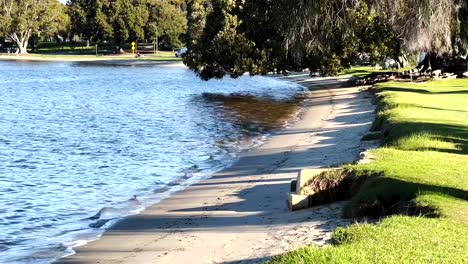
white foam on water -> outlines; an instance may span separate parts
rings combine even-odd
[[[232,164],[240,152],[260,145],[269,135],[263,134],[245,139],[238,127],[218,118],[215,107],[200,99],[201,93],[245,93],[257,96],[281,99],[291,98],[301,89],[297,86],[269,78],[256,77],[203,82],[192,73],[182,69],[147,67],[108,67],[61,63],[32,63],[0,62],[0,145],[0,220],[0,263],[48,263],[60,257],[72,254],[74,248],[99,238],[105,230],[124,217],[142,212],[146,208]],[[104,208],[110,209],[97,219],[88,219]],[[137,194],[138,204],[127,201]],[[222,146],[216,143],[223,140],[231,143]]]

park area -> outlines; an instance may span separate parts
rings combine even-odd
[[[371,164],[345,166],[347,173],[351,173],[359,177],[368,177],[367,181],[346,207],[343,214],[359,221],[350,227],[337,229],[333,235],[333,246],[323,248],[307,247],[274,259],[271,263],[465,263],[468,259],[467,247],[468,243],[468,146],[468,80],[460,79],[417,83],[399,82],[381,83],[370,89],[377,97],[379,111],[373,129],[384,142],[383,146],[371,152],[373,159]]]
[[[289,263],[409,263],[468,263],[468,0],[324,0],[320,1],[136,0],[1,0],[0,9],[0,195],[0,263],[161,263]]]

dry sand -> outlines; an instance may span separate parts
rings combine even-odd
[[[81,56],[66,56],[66,55],[54,57],[53,56],[49,57],[43,57],[31,55],[10,55],[0,54],[0,60],[7,61],[41,61],[62,62],[74,62],[91,61],[95,61],[104,60],[104,58],[97,57]]]
[[[31,55],[8,55],[0,54],[0,61],[4,61],[43,62],[73,62],[91,64],[95,65],[118,66],[154,66],[186,68],[182,61],[169,61],[146,60],[142,58],[137,58],[133,59],[126,56],[115,55],[113,56],[110,55],[106,56],[98,56],[66,55],[59,55],[55,57],[52,56],[48,57],[43,57]]]
[[[311,89],[309,97],[305,102],[302,118],[289,128],[277,132],[261,147],[243,154],[237,163],[208,179],[198,183],[149,208],[142,213],[125,219],[117,223],[98,240],[76,249],[77,254],[61,259],[61,263],[260,263],[271,257],[309,244],[324,245],[328,243],[332,232],[336,227],[348,225],[349,221],[341,218],[343,202],[297,212],[289,212],[286,203],[286,195],[290,187],[290,180],[296,177],[298,170],[305,168],[331,167],[357,160],[362,149],[360,139],[368,130],[373,119],[374,109],[368,96],[357,88],[339,88],[346,79],[313,78],[298,74],[284,79],[296,82]]]

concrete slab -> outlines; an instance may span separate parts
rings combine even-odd
[[[303,209],[309,208],[309,196],[307,195],[299,195],[290,193],[289,195],[288,193],[288,204],[289,208],[291,211],[295,211]]]
[[[303,186],[317,175],[327,170],[328,169],[303,169],[298,173],[296,187],[296,194],[300,194]]]

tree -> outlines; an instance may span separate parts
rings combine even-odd
[[[225,75],[238,76],[245,72],[256,74],[272,71],[300,70],[308,67],[312,71],[319,71],[324,75],[335,75],[352,63],[362,53],[370,54],[374,62],[390,56],[399,61],[404,50],[417,51],[431,51],[438,54],[450,51],[454,24],[460,4],[460,0],[400,0],[396,1],[384,0],[319,0],[313,1],[261,0],[257,1],[211,0],[213,8],[207,16],[201,34],[190,35],[189,43],[197,43],[191,46],[185,63],[204,79],[216,77],[220,78]],[[189,18],[189,28],[193,28],[194,21]]]
[[[69,0],[67,3],[67,7],[66,11],[69,16],[71,21],[72,21],[71,26],[71,35],[80,35],[84,39],[88,41],[88,46],[93,34],[92,15],[91,15],[94,10],[95,5],[92,5],[89,0]]]
[[[268,40],[269,37],[273,37],[274,33],[264,30],[265,34],[258,34],[261,28],[254,28],[259,24],[268,25],[264,14],[268,14],[270,10],[262,8],[253,1],[239,2],[220,0],[211,1],[188,1],[188,26],[189,30],[187,43],[189,50],[183,61],[203,79],[220,78],[227,74],[236,77],[246,72],[253,74],[263,74],[274,67],[268,55],[271,43],[277,43],[274,39]],[[276,8],[275,4],[270,8]],[[268,28],[274,29],[274,25]],[[264,3],[267,1],[258,1]],[[249,18],[251,20],[243,20]]]
[[[0,33],[14,41],[18,48],[17,53],[22,54],[27,54],[27,48],[30,37],[34,34],[38,35],[42,33],[51,34],[56,33],[64,23],[64,6],[56,0],[0,0],[0,21],[3,21],[0,25]]]
[[[146,0],[70,0],[67,4],[73,27],[73,33],[80,35],[85,39],[89,41],[99,42],[108,41],[113,42],[116,46],[116,51],[119,52],[123,42],[130,40],[144,39],[144,28],[148,19],[148,11],[145,5]]]
[[[187,29],[187,19],[183,11],[185,7],[182,2],[173,2],[157,0],[149,0],[147,4],[149,15],[145,28],[146,39],[151,40],[161,39],[162,45],[166,48],[178,48],[182,46],[182,37]]]
[[[406,47],[411,50],[418,51],[434,52],[440,54],[451,51],[452,45],[452,38],[453,28],[461,2],[460,0],[398,0],[394,1],[384,0],[376,0],[374,5],[383,19],[387,21],[395,31],[405,42]]]
[[[67,11],[71,19],[72,33],[79,35],[89,43],[89,41],[100,42],[112,39],[113,33],[113,28],[111,24],[107,13],[105,12],[109,5],[109,0],[69,0],[67,3]]]
[[[197,45],[197,41],[200,39],[206,24],[206,20],[207,14],[211,12],[211,1],[207,0],[187,0],[187,26],[186,41],[189,48],[195,45]]]
[[[458,13],[458,17],[454,27],[454,31],[455,31],[453,39],[452,38],[454,52],[459,55],[464,56],[468,54],[468,4],[464,4],[460,9]]]
[[[111,38],[113,39],[117,51],[119,52],[123,43],[130,40],[135,41],[139,39],[144,39],[144,29],[148,19],[149,13],[144,1],[140,0],[112,0],[106,2],[103,7],[103,12],[106,14],[107,22],[112,28]]]
[[[156,37],[161,38],[167,47],[178,47],[182,45],[181,40],[181,36],[185,33],[187,24],[184,12],[186,6],[184,0],[70,0],[67,4],[72,23],[73,33],[81,36],[88,41],[103,42],[113,42],[116,46],[116,50],[119,51],[124,42],[142,40],[155,40]]]

